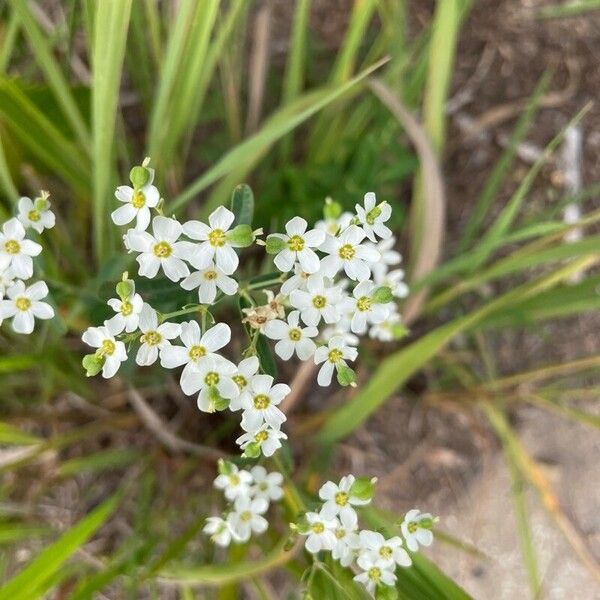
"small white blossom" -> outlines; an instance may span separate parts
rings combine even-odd
[[[392,210],[390,205],[386,202],[376,205],[376,197],[374,193],[369,192],[364,195],[364,207],[357,203],[355,207],[357,215],[359,221],[368,238],[375,243],[377,237],[384,239],[388,238],[392,236],[392,232],[384,223],[390,219]]]
[[[396,536],[386,540],[382,534],[378,532],[367,530],[362,530],[359,535],[361,554],[367,554],[371,557],[373,561],[379,561],[387,567],[392,569],[396,566],[408,567],[412,565],[412,560],[403,546],[403,541],[401,537]]]
[[[327,345],[317,348],[314,357],[315,364],[325,363],[320,369],[317,378],[318,384],[322,386],[326,386],[330,385],[333,374],[337,365],[345,365],[347,360],[354,361],[358,354],[357,349],[347,345],[342,337],[337,336],[330,339]]]
[[[215,301],[217,293],[217,289],[221,290],[225,295],[234,295],[238,289],[238,282],[227,275],[211,261],[207,267],[198,271],[193,272],[180,283],[181,287],[186,290],[190,290],[198,288],[198,296],[200,304],[211,304]]]
[[[140,253],[136,259],[139,264],[139,275],[153,279],[161,268],[170,280],[176,282],[190,274],[188,267],[183,260],[190,260],[193,253],[193,244],[185,241],[178,241],[182,232],[182,225],[174,219],[161,216],[155,216],[152,221],[152,234],[130,228],[123,238],[128,250]]]
[[[302,320],[309,326],[317,327],[321,319],[328,324],[337,322],[340,318],[342,291],[340,287],[331,285],[328,279],[314,276],[308,279],[306,286],[306,291],[298,289],[291,292],[290,297],[290,304],[295,308],[299,310]]]
[[[269,503],[280,500],[283,496],[283,491],[282,487],[283,481],[283,477],[281,473],[277,472],[268,473],[263,466],[257,465],[252,468],[250,472],[254,482],[250,489],[250,493],[253,497],[266,499]]]
[[[358,526],[358,521],[356,513],[352,512],[347,512],[339,516],[336,520],[336,524],[333,530],[336,540],[332,550],[332,557],[340,562],[341,566],[348,567],[352,563],[360,547],[360,540],[357,532]]]
[[[267,511],[269,504],[265,498],[258,498],[252,499],[247,496],[238,496],[235,501],[234,510],[228,515],[227,519],[232,529],[235,539],[241,542],[247,542],[253,533],[260,534],[267,530],[268,526],[268,522],[262,515]]]
[[[395,330],[401,324],[402,320],[395,303],[389,303],[390,313],[386,319],[382,322],[374,325],[369,329],[369,336],[374,339],[385,342],[393,341],[396,337]]]
[[[150,223],[151,215],[151,208],[155,208],[158,204],[160,200],[160,195],[158,189],[153,185],[151,181],[139,189],[135,190],[131,187],[126,185],[118,187],[115,192],[116,199],[125,205],[118,208],[111,213],[111,218],[116,225],[121,226],[129,223],[136,219],[136,224],[135,229],[139,231],[145,231]],[[146,171],[153,174],[153,170],[147,168]]]
[[[354,506],[361,506],[369,504],[370,500],[363,500],[352,495],[351,488],[355,481],[355,477],[352,475],[342,477],[338,485],[331,481],[326,482],[319,490],[319,496],[324,502],[321,512],[326,518],[333,518],[337,516],[344,517],[350,520],[355,513]]]
[[[199,409],[204,412],[215,412],[215,402],[219,397],[230,400],[239,394],[239,390],[232,377],[236,372],[236,366],[228,360],[213,355],[203,360],[196,366],[191,369],[186,380],[186,393],[194,393],[199,392],[197,403]]]
[[[114,376],[120,367],[121,363],[127,359],[127,355],[125,345],[122,341],[117,341],[115,338],[116,333],[107,322],[105,326],[88,328],[83,334],[82,339],[86,344],[98,349],[96,353],[99,357],[104,358],[104,362],[102,370],[102,374],[104,378],[110,378]]]
[[[230,401],[229,410],[236,411],[242,408],[241,402],[243,395],[248,393],[249,388],[248,386],[253,376],[258,372],[259,366],[259,361],[257,356],[251,356],[241,361],[238,366],[232,378],[238,387],[239,391],[239,395]]]
[[[309,529],[305,543],[305,547],[308,552],[315,554],[323,550],[332,550],[336,543],[336,539],[334,531],[337,524],[337,519],[328,519],[320,512],[308,512],[305,516],[309,525]]]
[[[375,274],[374,279],[377,286],[386,286],[390,288],[393,295],[398,298],[406,298],[409,293],[409,288],[404,280],[405,274],[404,270],[400,269],[396,269],[391,271],[390,271],[381,276]]]
[[[346,308],[351,314],[351,331],[361,335],[366,333],[368,324],[377,324],[383,322],[390,315],[390,309],[387,303],[385,304],[375,302],[372,296],[376,288],[373,282],[367,280],[359,283],[354,289],[351,297],[347,297]]]
[[[401,526],[401,530],[409,550],[416,552],[420,545],[426,547],[431,545],[433,541],[433,533],[430,528],[426,528],[422,526],[422,521],[425,520],[431,523],[433,519],[432,515],[428,513],[422,513],[417,509],[412,509],[406,514]]]
[[[211,540],[217,545],[223,547],[229,546],[232,540],[233,532],[229,522],[220,517],[208,517],[206,520],[206,524],[203,530],[204,533],[211,536]]]
[[[290,389],[288,385],[280,383],[273,385],[273,377],[261,374],[253,377],[249,385],[248,393],[243,395],[242,404],[243,411],[242,420],[242,427],[247,430],[257,429],[261,426],[263,422],[276,429],[287,419],[278,406],[286,395],[290,393]]]
[[[280,291],[283,296],[289,296],[291,292],[298,289],[302,290],[306,290],[307,280],[312,276],[318,276],[318,274],[310,274],[304,271],[297,262],[294,266],[294,275],[286,279],[281,286]]]
[[[365,232],[360,228],[354,225],[350,225],[337,237],[329,236],[319,249],[328,254],[321,262],[321,272],[329,277],[333,277],[343,269],[348,277],[353,280],[362,281],[370,278],[371,273],[370,264],[379,260],[379,252],[372,246],[360,243],[365,239]]]
[[[248,471],[239,469],[236,465],[230,464],[229,466],[230,472],[227,474],[222,474],[218,475],[214,482],[214,486],[218,489],[222,490],[226,499],[232,501],[239,497],[247,497],[252,483],[252,477]]]
[[[166,322],[159,325],[157,313],[148,304],[144,303],[139,316],[139,328],[142,333],[140,340],[141,344],[136,356],[136,363],[141,366],[148,366],[154,363],[157,359],[159,355],[159,351],[163,351],[166,347],[170,346],[170,341],[180,335],[180,325]]]
[[[344,212],[339,216],[340,217],[320,220],[316,222],[315,227],[317,229],[325,231],[328,235],[335,236],[349,226],[353,218],[352,212]]]
[[[243,451],[252,443],[258,444],[262,454],[266,457],[272,456],[282,445],[281,440],[287,439],[287,435],[278,428],[274,428],[264,423],[257,429],[249,429],[246,423],[241,422],[241,426],[246,432],[235,441]]]
[[[289,360],[295,352],[300,360],[304,361],[309,359],[314,353],[316,349],[315,343],[311,338],[318,336],[318,329],[313,326],[302,327],[299,323],[300,313],[297,309],[289,313],[287,322],[278,319],[272,320],[266,323],[264,330],[265,335],[271,339],[279,340],[275,346],[275,351],[278,356],[284,360]]]
[[[380,559],[374,559],[374,557],[368,554],[363,554],[357,559],[358,566],[364,571],[355,576],[354,580],[364,585],[367,590],[370,594],[374,594],[378,585],[384,585],[391,586],[395,585],[396,577],[393,567],[388,566],[385,562]]]
[[[205,269],[214,261],[224,274],[231,275],[238,267],[239,259],[227,234],[235,218],[234,213],[220,205],[209,217],[209,226],[202,222],[194,220],[186,222],[183,226],[183,230],[188,237],[203,242],[195,245],[194,254],[190,257],[190,263],[199,270]]]
[[[49,304],[40,301],[48,295],[48,288],[45,282],[39,281],[26,288],[24,282],[19,280],[6,290],[7,298],[0,300],[0,322],[7,318],[12,318],[12,327],[15,332],[25,334],[29,334],[33,331],[34,327],[35,318],[45,320],[54,317],[54,310]]]
[[[297,216],[288,221],[285,227],[287,234],[273,234],[271,235],[284,241],[287,247],[279,252],[274,258],[274,262],[276,266],[280,271],[285,272],[291,271],[297,261],[304,272],[308,273],[314,273],[318,271],[320,266],[319,258],[312,248],[318,248],[325,240],[326,235],[324,231],[316,229],[307,231],[307,222],[302,218]]]
[[[32,257],[40,254],[42,246],[31,240],[25,239],[25,229],[20,221],[16,217],[5,222],[0,233],[0,271],[10,268],[16,277],[24,280],[31,278],[33,274],[33,264]]]
[[[129,334],[138,328],[141,311],[144,303],[141,296],[137,293],[124,300],[117,298],[109,299],[107,303],[116,313],[109,321],[114,330],[118,333],[125,331]]]
[[[36,206],[36,203],[26,196],[19,199],[18,206],[18,219],[25,228],[30,227],[39,233],[42,233],[44,229],[50,229],[54,227],[55,223],[55,215],[50,209],[50,203],[47,199],[48,195],[42,191],[42,195],[40,205]]]
[[[15,283],[15,278],[14,274],[10,268],[0,271],[0,301],[4,298],[8,289]]]
[[[388,238],[381,240],[376,244],[371,244],[380,254],[380,259],[370,264],[374,280],[377,282],[384,278],[389,268],[400,264],[402,260],[402,257],[400,253],[394,249],[396,242],[396,238],[392,236]]]

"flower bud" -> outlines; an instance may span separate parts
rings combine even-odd
[[[116,286],[116,292],[120,299],[124,301],[132,297],[135,293],[135,285],[134,281],[127,278],[127,273],[123,273],[123,278]]]
[[[99,356],[96,354],[89,354],[84,357],[82,361],[82,365],[86,372],[86,377],[91,377],[97,375],[102,369],[104,365],[105,359],[103,356]]]
[[[131,169],[129,176],[131,182],[135,190],[142,188],[152,182],[152,174],[150,170],[143,166],[136,166]]]
[[[287,248],[286,242],[282,239],[278,237],[270,235],[266,239],[266,252],[269,254],[276,254],[283,250]]]
[[[367,477],[360,477],[355,480],[349,491],[350,496],[355,497],[361,500],[366,501],[370,501],[374,494],[374,485],[376,481],[376,477],[371,479]]]
[[[42,191],[41,196],[35,199],[34,204],[34,210],[39,211],[37,212],[42,212],[50,208],[50,203],[48,200],[49,195],[48,192]]]
[[[241,248],[250,246],[254,240],[254,235],[251,226],[246,224],[240,224],[234,228],[234,229],[227,233],[227,240],[235,247],[241,247]]]
[[[323,210],[323,214],[325,219],[329,220],[333,220],[338,218],[342,213],[342,207],[340,203],[333,201],[330,197],[326,197],[325,204]]]
[[[396,588],[392,586],[389,586],[381,584],[377,586],[375,596],[376,600],[396,600],[398,597],[398,592]]]
[[[294,528],[301,534],[307,534],[311,529],[311,527],[307,520],[305,515],[302,515],[295,524],[293,524]]]
[[[345,364],[341,363],[337,363],[336,366],[337,376],[337,380],[340,385],[345,386],[349,386],[356,387],[356,375],[353,369]]]
[[[233,463],[226,461],[222,459],[218,459],[218,470],[219,474],[226,475],[231,475],[233,472],[233,467],[234,467]]]
[[[261,452],[260,448],[260,444],[256,442],[252,442],[247,445],[241,457],[248,458],[258,458]]]
[[[372,295],[372,300],[374,303],[383,304],[388,303],[393,301],[393,296],[391,288],[387,286],[381,286],[374,291]]]

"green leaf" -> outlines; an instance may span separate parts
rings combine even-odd
[[[231,199],[231,211],[235,214],[234,226],[241,224],[252,225],[254,210],[254,197],[251,188],[246,184],[239,184],[234,190]]]
[[[116,449],[112,450],[106,450],[89,455],[64,461],[59,467],[58,472],[60,476],[66,477],[85,472],[100,472],[108,470],[114,470],[129,465],[141,457],[141,451],[134,449]]]
[[[258,337],[256,345],[257,355],[259,359],[260,367],[263,372],[271,376],[276,380],[278,372],[277,366],[267,339],[263,334],[258,334]]]
[[[7,423],[0,422],[0,444],[7,445],[34,445],[43,442],[44,440],[38,437],[23,431]]]
[[[48,546],[24,569],[0,588],[0,600],[29,600],[43,597],[49,589],[52,583],[52,579],[60,570],[68,559],[95,533],[112,514],[120,502],[123,493],[119,492],[100,505],[59,538],[56,542]]]

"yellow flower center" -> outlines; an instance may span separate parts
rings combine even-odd
[[[335,535],[337,539],[343,539],[346,535],[346,531],[342,528],[337,528],[334,532]]]
[[[219,382],[219,374],[215,372],[210,372],[206,374],[205,379],[205,383],[209,386],[213,386],[218,384]]]
[[[324,525],[320,522],[317,522],[312,525],[312,531],[317,534],[319,534],[323,533],[325,529]]]
[[[263,482],[259,484],[259,489],[262,491],[267,491],[268,489],[268,484],[265,482]]]
[[[243,511],[240,515],[240,519],[245,522],[246,522],[250,521],[252,517],[252,513],[249,511]]]
[[[159,344],[162,340],[161,334],[156,331],[150,331],[141,336],[141,342],[146,344],[150,346],[155,346]]]
[[[317,295],[313,297],[312,302],[313,306],[318,309],[321,309],[325,307],[327,303],[327,298],[321,295]]]
[[[8,254],[12,254],[15,255],[20,253],[21,248],[19,243],[15,240],[9,240],[5,242],[5,249]]]
[[[357,309],[362,312],[364,312],[370,310],[372,303],[372,299],[366,296],[363,296],[357,300]]]
[[[32,222],[36,222],[40,220],[41,216],[39,211],[33,209],[28,212],[27,216],[28,220]]]
[[[288,246],[291,251],[298,252],[303,250],[305,246],[305,241],[301,236],[297,235],[293,235],[288,241]]]
[[[267,440],[269,436],[267,431],[263,430],[258,432],[257,432],[254,437],[255,441],[259,443],[261,443]]]
[[[116,346],[114,342],[111,340],[107,339],[102,342],[102,344],[100,348],[100,352],[102,355],[106,355],[110,356],[115,352]]]
[[[153,247],[153,252],[155,256],[161,259],[168,258],[171,256],[173,250],[171,246],[166,241],[162,241],[158,243]]]
[[[356,252],[352,245],[348,244],[346,244],[339,248],[339,256],[344,260],[350,260],[354,257]]]
[[[31,307],[31,301],[29,298],[25,297],[20,297],[18,298],[17,298],[15,303],[17,308],[21,311],[25,312],[26,311]]]
[[[393,554],[393,549],[388,546],[382,546],[379,551],[380,556],[385,559],[388,559],[392,558]]]
[[[270,399],[267,395],[263,394],[259,394],[254,397],[253,402],[254,405],[257,410],[265,410],[270,404]]]
[[[247,381],[245,377],[241,375],[236,375],[232,377],[233,381],[237,384],[237,386],[241,389],[245,388],[247,384]]]
[[[222,247],[225,245],[226,239],[225,233],[220,229],[214,229],[209,233],[208,238],[209,243],[214,247]]]
[[[414,534],[418,529],[418,524],[415,522],[409,522],[407,526],[409,533]]]
[[[292,341],[296,342],[300,340],[302,336],[301,330],[297,328],[294,328],[289,330],[289,337]]]
[[[140,190],[136,190],[133,195],[132,200],[131,202],[134,208],[139,209],[143,207],[145,205],[146,201],[144,193]]]
[[[333,349],[329,351],[328,356],[328,360],[332,363],[336,363],[343,359],[343,354],[341,350],[337,349]]]
[[[190,349],[188,353],[189,357],[194,361],[198,360],[206,355],[206,350],[203,346],[195,345],[190,348]]]
[[[217,278],[217,272],[213,270],[208,270],[210,271],[205,271],[203,276],[204,278],[205,279],[209,281],[214,280]]]
[[[238,475],[236,474],[231,474],[229,477],[229,479],[230,485],[235,486],[239,485],[240,483],[240,479]]]
[[[123,316],[128,316],[132,314],[133,310],[133,305],[128,301],[123,301],[121,305],[121,309],[120,311]]]
[[[380,580],[381,576],[381,570],[377,567],[373,567],[368,570],[368,576],[371,581],[377,582]]]
[[[337,492],[335,496],[335,503],[340,506],[345,506],[348,502],[348,494],[345,492]]]

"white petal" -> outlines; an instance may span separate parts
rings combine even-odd
[[[297,235],[301,235],[305,232],[307,228],[307,224],[306,220],[298,216],[291,219],[285,226],[286,231],[289,236]]]
[[[320,270],[320,262],[319,258],[315,252],[309,248],[305,248],[304,250],[298,253],[298,259],[301,267],[305,272],[310,274],[315,273]]]
[[[38,281],[32,285],[27,288],[27,294],[30,299],[34,301],[44,299],[48,294],[48,288],[46,283],[42,281]]]
[[[132,204],[128,203],[118,208],[111,213],[111,217],[113,221],[116,225],[121,226],[130,223],[136,216],[138,212],[136,208]],[[144,227],[139,229],[146,229]]]
[[[34,327],[34,317],[31,311],[21,311],[19,310],[13,318],[12,323],[12,327],[15,332],[25,334],[29,334],[33,331]]]
[[[163,240],[171,243],[176,241],[182,233],[182,225],[174,219],[161,216],[155,216],[152,222],[152,228],[154,235],[157,240]]]
[[[54,317],[55,313],[53,308],[48,304],[44,302],[40,302],[34,301],[31,307],[31,311],[35,317],[45,320],[49,319]]]
[[[239,263],[239,258],[235,251],[229,246],[225,245],[225,246],[218,248],[215,253],[216,261],[217,266],[227,275],[233,274],[237,268]]]
[[[296,253],[288,249],[284,249],[275,256],[274,261],[275,266],[282,272],[288,272],[293,269],[296,256]]]
[[[209,223],[212,229],[219,229],[223,231],[227,231],[232,224],[236,216],[229,210],[223,206],[219,206],[215,211],[213,211],[209,217]]]
[[[227,324],[219,323],[207,330],[201,339],[202,344],[208,352],[215,352],[228,344],[231,338],[231,329]]]

